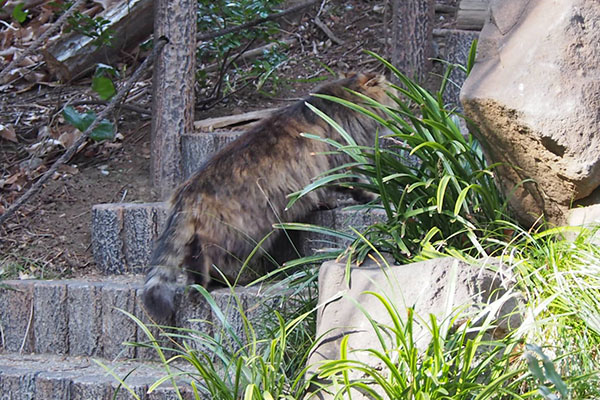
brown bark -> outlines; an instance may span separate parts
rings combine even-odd
[[[193,131],[196,33],[196,16],[197,4],[195,0],[172,1],[168,0],[155,0],[155,37],[165,36],[169,41],[155,64],[153,80],[153,109],[151,151],[151,159],[153,182],[164,199],[183,179],[181,160],[181,137],[184,133]]]
[[[392,0],[392,28],[391,61],[399,70],[411,78],[415,78],[420,82],[424,81],[431,66],[432,48],[432,35],[435,5],[433,0]]]

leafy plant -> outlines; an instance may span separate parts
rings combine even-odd
[[[234,2],[223,0],[214,1],[206,0],[198,0],[198,32],[208,32],[243,24],[258,18],[265,17],[274,12],[273,8],[283,3],[283,0],[243,0]],[[238,48],[250,38],[261,40],[268,40],[270,35],[276,32],[278,25],[273,22],[267,22],[243,31],[222,36],[200,44],[199,58],[214,57],[223,58],[227,53]]]
[[[558,399],[561,398],[553,394],[547,383],[549,381],[564,399],[567,395],[568,390],[560,375],[556,371],[553,363],[539,346],[529,344],[525,346],[527,350],[525,354],[529,369],[533,376],[539,380],[539,391],[545,399],[550,400]]]
[[[460,116],[453,111],[444,108],[441,92],[433,94],[417,84],[379,56],[372,54],[389,69],[400,83],[396,88],[399,94],[394,100],[397,106],[393,108],[384,106],[365,96],[359,95],[364,104],[383,111],[385,118],[376,115],[360,104],[329,96],[318,96],[343,105],[354,111],[368,116],[378,121],[389,133],[377,137],[373,147],[360,147],[351,142],[335,143],[329,139],[306,135],[312,139],[324,141],[332,145],[333,150],[348,155],[353,162],[319,176],[309,187],[291,195],[290,205],[310,191],[333,184],[359,187],[379,195],[382,203],[356,206],[352,209],[376,209],[385,211],[386,221],[371,226],[364,232],[355,235],[355,240],[348,250],[358,261],[362,261],[373,247],[392,254],[396,261],[403,263],[430,257],[460,249],[468,256],[479,256],[487,254],[479,238],[503,237],[507,232],[501,228],[503,221],[511,221],[506,212],[506,202],[494,182],[494,165],[488,165],[478,142],[470,133],[463,133],[460,128]],[[283,224],[287,229],[306,229],[299,224]],[[360,176],[368,178],[368,183],[355,183]],[[349,137],[348,133],[337,127],[343,137]],[[319,110],[313,110],[320,116],[327,119]]]
[[[63,115],[66,121],[82,132],[83,132],[93,123],[96,118],[96,113],[92,111],[88,111],[85,113],[80,113],[71,106],[66,106],[63,110]],[[104,119],[99,124],[90,134],[90,138],[96,141],[109,140],[114,138],[115,134],[114,125],[108,120]]]
[[[515,226],[516,235],[511,241],[504,243],[504,248],[498,255],[512,270],[518,286],[528,301],[529,311],[521,329],[527,336],[529,342],[540,344],[543,349],[534,346],[529,349],[530,366],[538,380],[540,393],[549,399],[562,398],[600,398],[600,360],[598,356],[600,345],[600,248],[594,241],[599,228],[565,227],[539,231],[525,231]],[[570,389],[568,396],[562,383],[557,379],[557,375],[562,377]],[[548,358],[552,358],[557,374],[548,365]],[[552,387],[558,396],[551,392]]]
[[[204,321],[213,325],[213,335],[188,329],[174,328],[170,333],[163,330],[161,334],[171,339],[175,349],[162,347],[160,341],[142,321],[127,312],[122,311],[135,321],[148,338],[146,343],[130,343],[135,346],[151,347],[156,350],[165,370],[165,376],[149,387],[149,393],[168,380],[175,388],[178,398],[182,398],[177,383],[182,377],[189,377],[196,399],[208,395],[212,398],[225,400],[248,399],[299,399],[305,389],[304,366],[311,346],[302,346],[302,350],[295,346],[296,342],[289,343],[295,332],[303,329],[304,322],[314,313],[313,309],[296,315],[286,321],[278,311],[271,311],[271,315],[276,318],[276,325],[272,329],[268,329],[266,324],[254,325],[243,309],[239,296],[232,292],[233,303],[226,309],[220,308],[212,295],[200,286],[195,287],[211,308],[215,321]],[[229,315],[238,314],[243,323],[243,332],[239,332],[231,325]],[[136,398],[134,391],[126,384],[125,379],[114,377]],[[174,353],[172,357],[167,357],[167,351]],[[188,367],[181,369],[182,363]]]
[[[215,87],[224,87],[224,95],[235,91],[253,81],[258,91],[262,89],[267,81],[272,82],[272,90],[276,90],[279,82],[276,72],[277,68],[285,61],[285,56],[281,50],[281,46],[277,46],[248,64],[237,62],[236,52],[242,51],[253,43],[260,42],[272,42],[271,36],[278,31],[278,24],[272,20],[239,32],[232,33],[199,43],[197,56],[200,64],[207,63],[223,63],[223,69]],[[223,0],[215,1],[199,0],[198,21],[198,32],[208,32],[240,25],[273,13],[273,8],[284,2],[280,0],[247,0],[232,2]],[[209,86],[207,74],[201,70],[197,76],[201,87]]]
[[[67,20],[68,25],[65,31],[69,32],[73,31],[90,38],[94,39],[94,43],[98,46],[106,45],[107,46],[111,46],[114,39],[114,30],[108,28],[110,21],[100,16],[94,17],[89,16],[76,10]],[[67,10],[72,6],[72,2],[66,2],[60,6],[62,10]]]
[[[273,94],[277,91],[280,84],[280,77],[276,74],[276,70],[287,61],[286,55],[280,52],[278,47],[264,52],[262,57],[254,61],[250,70],[247,74],[249,76],[256,76],[258,78],[255,84],[257,90],[262,92],[267,82],[271,82],[271,89],[269,90],[269,94]]]
[[[420,320],[411,307],[403,311],[378,292],[366,292],[376,298],[387,311],[392,323],[387,326],[373,320],[368,311],[357,304],[357,308],[368,318],[374,331],[377,345],[367,349],[349,350],[347,336],[341,342],[341,359],[324,362],[318,369],[318,378],[334,382],[333,387],[326,383],[321,389],[331,392],[341,399],[357,392],[365,393],[372,399],[451,399],[455,400],[468,399],[516,398],[520,399],[531,397],[531,393],[520,393],[521,384],[528,379],[527,369],[519,362],[520,342],[517,338],[508,336],[499,340],[490,340],[491,319],[487,307],[475,315],[457,311],[441,321],[431,314],[427,320]],[[381,363],[382,369],[354,358],[357,353],[368,353],[371,358]],[[430,334],[431,340],[425,348],[419,348],[417,338],[422,329]],[[474,326],[472,321],[483,320],[482,325]],[[461,319],[465,322],[455,327]]]

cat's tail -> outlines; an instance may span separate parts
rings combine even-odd
[[[143,293],[143,301],[147,310],[156,318],[165,319],[171,316],[175,310],[175,296],[177,288],[177,278],[189,244],[194,238],[194,227],[189,214],[184,211],[179,201],[172,205],[164,230],[157,241],[150,263],[150,268],[145,281]]]

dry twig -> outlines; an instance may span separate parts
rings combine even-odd
[[[314,21],[315,25],[321,29],[330,39],[333,42],[339,45],[343,45],[344,41],[335,36],[335,34],[322,22],[318,16],[317,15],[314,19]]]
[[[57,159],[51,167],[30,187],[28,191],[24,194],[8,208],[4,214],[0,215],[0,226],[34,195],[41,190],[43,185],[56,171],[59,166],[65,163],[71,158],[82,143],[87,139],[90,134],[98,125],[124,98],[131,89],[134,83],[139,80],[142,74],[150,64],[152,64],[157,55],[168,41],[166,38],[162,37],[157,40],[153,51],[136,70],[120,89],[107,106],[102,110],[94,121],[72,145],[65,151],[61,157]]]

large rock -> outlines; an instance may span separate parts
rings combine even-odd
[[[365,351],[351,351],[362,349],[382,350],[367,314],[374,321],[385,326],[394,326],[390,315],[380,300],[366,291],[373,291],[383,296],[397,312],[398,318],[405,320],[408,308],[413,308],[418,321],[427,321],[430,314],[434,314],[441,325],[460,312],[457,323],[462,323],[467,318],[472,318],[476,327],[489,312],[496,328],[492,333],[494,337],[500,337],[521,324],[521,316],[515,311],[519,305],[519,297],[511,292],[510,275],[500,267],[493,273],[483,261],[481,266],[475,266],[450,258],[441,258],[405,265],[382,266],[370,261],[360,266],[350,268],[349,281],[345,263],[327,262],[321,266],[319,277],[319,300],[316,337],[320,340],[309,358],[309,376],[318,372],[318,364],[324,361],[340,359],[340,345],[344,336],[348,336],[348,358],[366,363],[384,374],[387,368],[380,359]],[[416,348],[423,352],[431,340],[431,332],[422,323],[415,323],[412,328]],[[310,399],[331,399],[327,395],[319,394]],[[386,338],[387,346],[393,346],[390,341],[395,339]],[[352,398],[363,399],[357,392]],[[357,375],[350,378],[360,378],[360,371]]]
[[[490,5],[491,14],[481,33],[476,64],[462,89],[461,98],[466,114],[479,125],[483,144],[491,162],[503,162],[504,166],[498,171],[502,185],[507,193],[517,184],[525,182],[512,197],[511,204],[522,222],[531,222],[543,213],[547,221],[564,224],[566,210],[574,204],[594,204],[600,180],[600,3],[596,0],[493,0]]]

